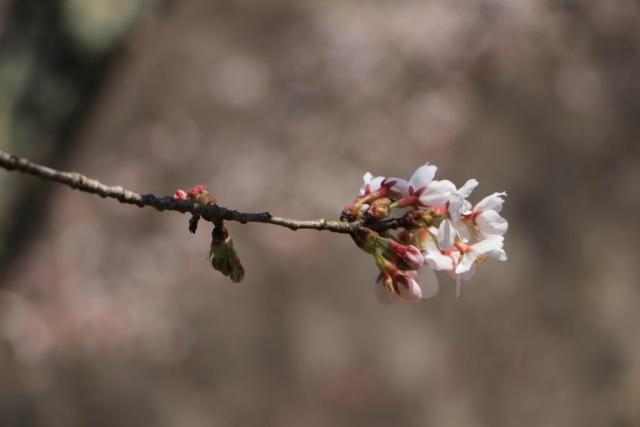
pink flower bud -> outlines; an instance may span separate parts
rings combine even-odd
[[[420,287],[417,282],[410,274],[405,273],[403,274],[396,274],[393,278],[394,283],[398,291],[400,298],[404,301],[410,303],[416,303],[422,299],[422,291]]]
[[[424,262],[424,258],[422,254],[419,249],[412,245],[408,245],[405,253],[402,259],[408,266],[414,270],[418,269],[422,266]]]
[[[175,199],[182,200],[187,200],[187,194],[184,190],[180,189],[177,189],[173,196]]]
[[[207,185],[202,184],[198,184],[193,187],[189,190],[188,190],[187,194],[191,199],[195,198],[200,194],[203,192],[208,190],[208,189]]]
[[[415,270],[419,269],[423,265],[424,261],[424,257],[419,249],[412,245],[403,245],[398,243],[393,240],[389,240],[389,246],[395,255],[403,261],[410,269]]]
[[[385,274],[381,273],[378,277],[375,284],[375,290],[376,296],[379,302],[386,305],[392,304],[400,298],[393,289],[393,283],[391,277]]]

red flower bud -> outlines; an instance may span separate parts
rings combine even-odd
[[[173,196],[175,199],[182,200],[187,200],[187,194],[184,190],[180,189],[177,189]]]
[[[197,185],[196,185],[189,190],[188,190],[187,194],[191,199],[195,198],[200,194],[208,190],[208,189],[207,185],[201,184]]]

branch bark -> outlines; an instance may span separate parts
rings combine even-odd
[[[35,163],[25,158],[13,155],[0,150],[0,167],[12,171],[17,171],[34,176],[48,181],[57,182],[77,190],[98,195],[104,198],[113,198],[122,203],[134,205],[141,207],[149,206],[161,211],[167,210],[196,215],[207,221],[212,222],[223,220],[244,223],[255,222],[275,225],[294,230],[303,229],[322,230],[345,234],[352,234],[359,228],[363,226],[379,231],[409,226],[410,220],[407,216],[387,220],[377,223],[365,224],[361,221],[347,222],[322,219],[308,220],[299,220],[274,216],[268,212],[248,213],[209,204],[202,204],[189,200],[179,200],[171,196],[159,197],[152,194],[139,194],[119,186],[108,186],[98,181],[75,172],[69,172],[59,171],[49,167]]]

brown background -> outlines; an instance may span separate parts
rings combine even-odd
[[[510,262],[485,264],[457,300],[452,280],[442,275],[440,295],[418,305],[380,306],[374,298],[374,263],[345,236],[259,225],[229,225],[247,271],[245,282],[237,286],[207,267],[208,224],[194,237],[187,232],[187,216],[125,206],[20,175],[0,172],[0,420],[2,426],[273,426],[380,425],[417,426],[630,426],[640,424],[640,366],[638,233],[640,96],[640,6],[635,1],[426,1],[293,1],[51,1],[50,11],[23,0],[0,6],[3,40],[0,52],[0,148],[138,191],[163,195],[197,183],[207,183],[224,206],[300,218],[334,218],[357,192],[364,172],[407,177],[426,160],[440,166],[438,176],[461,184],[471,176],[481,181],[473,200],[497,190],[509,193],[504,213],[511,225],[505,241]]]

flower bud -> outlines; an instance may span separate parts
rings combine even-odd
[[[403,245],[398,243],[391,239],[388,239],[388,247],[396,257],[400,259],[412,270],[417,270],[423,265],[424,261],[423,255],[419,249],[412,245]]]
[[[422,291],[416,280],[408,273],[401,273],[403,274],[398,274],[393,277],[393,281],[396,288],[401,299],[406,302],[411,303],[419,302],[422,298]]]
[[[418,219],[418,221],[422,226],[427,227],[434,225],[435,217],[435,215],[433,211],[429,210],[426,210]]]
[[[403,261],[413,270],[417,270],[423,265],[424,261],[424,257],[419,249],[412,245],[408,245],[406,250],[402,258]]]
[[[386,305],[393,304],[399,297],[396,291],[395,291],[392,278],[388,274],[381,273],[376,281],[375,286],[375,290],[376,296],[379,302]]]
[[[391,200],[386,197],[382,197],[372,202],[368,212],[373,218],[377,220],[381,220],[389,216],[390,210]]]
[[[242,281],[243,280],[245,271],[244,268],[236,254],[236,257],[232,259],[230,277],[233,282],[238,283]]]
[[[406,229],[402,229],[398,234],[397,236],[397,240],[401,243],[406,244],[411,244],[414,240],[414,233]]]
[[[223,253],[222,255],[218,254],[213,256],[211,259],[211,264],[213,268],[217,271],[221,272],[223,275],[227,276],[231,273],[231,268],[228,262],[228,257]]]
[[[371,254],[375,254],[377,249],[380,247],[380,241],[383,241],[387,239],[382,238],[375,232],[367,228],[361,227],[356,230],[356,231],[352,236],[357,245],[365,252]]]
[[[429,241],[433,241],[433,238],[429,232],[425,229],[419,229],[414,236],[414,243],[419,250],[420,248],[421,252],[427,251]]]
[[[215,205],[217,202],[214,196],[208,192],[208,188],[205,184],[200,184],[193,187],[186,192],[188,198],[198,203],[203,204],[210,204]]]
[[[184,190],[180,189],[177,189],[173,196],[175,199],[182,200],[187,200],[187,194]]]
[[[223,275],[228,276],[236,283],[242,281],[244,277],[244,269],[236,251],[233,246],[233,243],[225,227],[216,226],[212,233],[212,238],[210,250],[210,261],[212,266],[215,270],[220,271]]]
[[[198,184],[193,187],[189,190],[188,190],[187,194],[189,198],[194,199],[199,195],[204,192],[208,192],[208,188],[207,185],[202,184]]]
[[[361,206],[356,204],[352,204],[345,206],[339,218],[343,221],[353,222],[359,218],[361,214]]]

